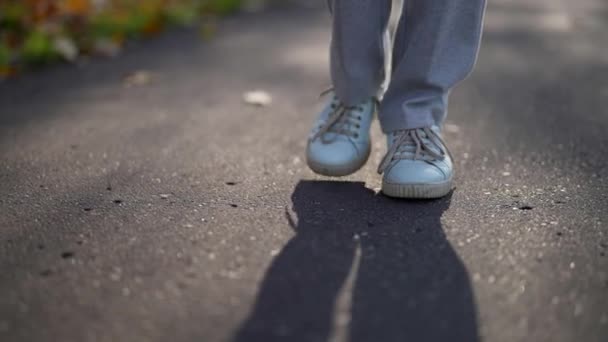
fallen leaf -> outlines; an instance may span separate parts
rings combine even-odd
[[[272,98],[270,94],[264,91],[260,90],[256,90],[254,91],[247,92],[243,95],[243,99],[245,103],[255,106],[264,107],[270,105],[272,102]]]
[[[71,15],[83,16],[87,14],[91,11],[91,5],[90,1],[86,0],[64,0],[61,7],[64,13]]]
[[[143,70],[139,70],[132,73],[128,75],[124,78],[124,84],[128,87],[139,86],[143,86],[151,83],[153,77],[151,73],[148,71]]]
[[[100,39],[96,41],[93,48],[96,53],[104,56],[111,57],[115,57],[120,53],[121,49],[121,44],[114,40],[105,38],[107,39]]]
[[[78,49],[73,40],[67,37],[56,37],[53,43],[55,50],[64,58],[68,61],[73,62],[77,59],[79,53]]]
[[[460,127],[454,124],[446,124],[445,123],[444,128],[446,132],[455,134],[460,132]]]
[[[209,19],[201,24],[200,30],[200,34],[203,40],[209,40],[213,37],[214,37],[217,31],[217,25],[214,20],[214,19],[210,18]]]

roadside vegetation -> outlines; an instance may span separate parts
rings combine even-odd
[[[0,0],[0,79],[10,77],[32,68],[58,62],[75,62],[84,57],[93,55],[114,56],[120,52],[126,42],[132,39],[154,36],[170,26],[191,26],[200,25],[201,35],[206,36],[212,35],[214,18],[238,10],[246,0]]]

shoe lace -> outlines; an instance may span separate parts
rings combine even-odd
[[[378,173],[382,174],[395,162],[401,160],[420,160],[429,162],[437,160],[441,160],[445,158],[446,154],[453,159],[449,150],[445,147],[445,143],[441,136],[431,129],[427,128],[404,130],[394,133],[394,138],[390,148],[380,164],[378,168]]]
[[[361,127],[362,113],[364,109],[362,105],[356,106],[348,106],[338,99],[338,97],[334,95],[331,105],[332,110],[325,122],[319,126],[315,134],[312,136],[311,141],[320,138],[325,143],[331,143],[336,137],[332,139],[327,139],[328,133],[333,133],[346,136],[350,138],[358,138],[359,134],[357,130]],[[321,93],[321,97],[322,97],[333,91],[333,88],[329,88]]]

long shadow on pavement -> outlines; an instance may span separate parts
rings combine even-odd
[[[288,220],[297,233],[276,258],[266,274],[253,311],[234,339],[235,342],[263,341],[325,341],[339,339],[356,341],[479,341],[475,305],[469,277],[463,264],[445,237],[440,219],[443,212],[449,208],[451,198],[422,202],[395,201],[376,194],[362,183],[318,181],[300,181],[292,195],[293,208],[298,218],[296,225],[288,213]],[[347,331],[339,337],[335,334],[341,330]],[[345,291],[353,296],[341,296]]]

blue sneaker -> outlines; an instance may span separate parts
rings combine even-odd
[[[379,174],[383,173],[382,192],[387,196],[400,198],[423,199],[440,198],[451,192],[454,172],[453,167],[453,159],[440,134],[440,130],[436,125],[431,128],[426,128],[396,131],[388,135],[388,151],[378,169]]]
[[[372,98],[356,106],[348,107],[333,94],[331,99],[316,119],[308,141],[306,154],[308,166],[316,173],[323,175],[336,177],[349,175],[360,169],[367,161],[371,151],[370,129],[374,113],[376,109],[376,100]]]

